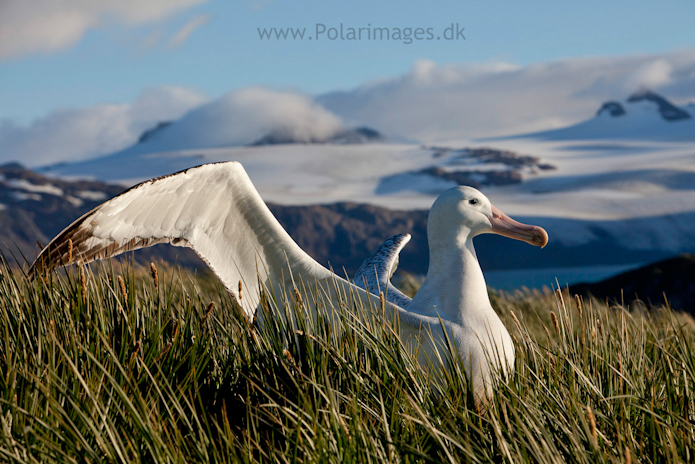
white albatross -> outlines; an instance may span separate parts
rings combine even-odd
[[[339,277],[315,261],[295,243],[270,212],[239,162],[227,162],[194,167],[178,173],[146,181],[107,201],[73,222],[45,247],[31,266],[30,276],[41,268],[69,264],[69,260],[78,265],[163,242],[192,248],[210,267],[230,292],[236,296],[239,282],[243,282],[244,294],[241,306],[248,317],[253,317],[259,304],[261,291],[265,289],[279,295],[299,281],[309,283],[335,301],[337,293],[356,295],[364,301],[371,299],[372,307],[379,307],[379,298]],[[418,361],[425,370],[437,359],[447,360],[444,352],[448,338],[463,361],[477,398],[483,400],[491,394],[493,370],[511,371],[514,361],[514,347],[508,331],[491,306],[482,272],[472,242],[474,236],[484,233],[496,233],[543,247],[547,242],[547,233],[542,228],[519,223],[500,212],[476,189],[464,186],[447,190],[434,203],[429,214],[427,229],[430,253],[429,269],[423,285],[405,309],[391,303],[386,304],[390,315],[398,314],[400,335],[406,346],[418,345]],[[395,257],[407,240],[396,243]]]

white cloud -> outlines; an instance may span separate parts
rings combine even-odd
[[[416,62],[409,73],[395,78],[385,79],[345,92],[334,92],[318,97],[317,101],[351,124],[366,124],[391,135],[397,135],[430,142],[453,139],[507,135],[568,125],[591,117],[605,100],[625,99],[642,85],[663,93],[666,97],[682,102],[695,98],[695,49],[671,53],[611,58],[591,58],[571,59],[521,66],[504,63],[438,65],[428,61]]]
[[[628,80],[628,84],[632,87],[638,87],[657,88],[668,84],[670,81],[672,69],[672,65],[664,59],[655,59],[647,62],[639,66],[637,70],[633,73]]]
[[[0,121],[0,163],[11,161],[18,161],[28,166],[35,166],[63,161],[84,159],[91,156],[113,152],[134,143],[144,130],[152,127],[160,121],[177,119],[187,111],[207,101],[206,97],[199,93],[186,89],[174,87],[162,87],[145,90],[133,104],[105,104],[82,108],[59,110],[26,126],[21,126],[9,121]]]
[[[30,53],[55,51],[74,45],[90,29],[102,25],[112,19],[129,24],[143,23],[160,20],[175,12],[207,0],[24,0],[2,0],[0,4],[0,59],[14,58]]]
[[[255,87],[235,90],[213,101],[187,89],[166,87],[147,90],[132,104],[104,105],[54,112],[28,126],[21,126],[8,121],[0,122],[0,162],[17,160],[31,166],[63,161],[73,161],[116,151],[134,143],[142,132],[160,121],[180,118],[175,124],[136,149],[145,151],[207,148],[248,144],[272,132],[301,141],[326,139],[346,126],[368,125],[388,135],[435,143],[449,140],[493,136],[501,136],[565,126],[592,117],[604,101],[625,99],[640,86],[651,87],[676,103],[695,101],[695,53],[695,49],[658,55],[572,59],[523,66],[501,63],[440,65],[420,60],[404,75],[369,83],[347,92],[335,92],[314,98],[294,92]]]
[[[196,29],[205,24],[210,20],[210,16],[203,14],[194,17],[185,24],[177,33],[173,35],[169,42],[169,47],[178,47],[185,43],[190,36]]]
[[[341,119],[314,102],[312,98],[295,92],[279,91],[256,87],[233,91],[211,102],[199,94],[183,88],[164,87],[147,90],[132,104],[104,105],[57,111],[26,126],[19,126],[8,121],[0,122],[0,162],[18,161],[28,166],[36,166],[66,161],[75,161],[113,152],[127,147],[136,142],[141,134],[161,121],[178,120],[175,124],[136,149],[150,151],[245,145],[271,133],[306,142],[328,138],[343,128]]]
[[[277,91],[259,87],[252,87],[230,92],[218,99],[190,111],[173,126],[145,148],[155,150],[218,147],[248,144],[272,132],[301,141],[308,141],[327,138],[333,135],[343,127],[341,120],[307,96],[293,92]]]

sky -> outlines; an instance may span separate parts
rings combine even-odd
[[[603,97],[624,98],[633,86],[648,85],[670,89],[676,101],[685,102],[695,95],[687,89],[694,83],[695,3],[690,0],[534,1],[489,0],[469,1],[424,1],[242,0],[0,0],[0,162],[13,152],[26,154],[69,143],[75,158],[86,157],[122,147],[158,120],[175,119],[202,104],[221,99],[241,106],[239,95],[254,95],[266,103],[268,99],[255,89],[299,95],[301,99],[284,98],[303,108],[302,99],[314,99],[350,124],[366,119],[393,133],[400,120],[394,116],[369,118],[385,94],[392,113],[413,109],[419,94],[421,109],[428,105],[426,96],[434,88],[480,95],[461,102],[485,105],[481,98],[504,94],[510,100],[517,85],[528,99],[513,103],[513,108],[500,107],[481,122],[470,121],[472,135],[496,135],[500,132],[553,127],[581,117]],[[567,82],[554,99],[547,90],[538,114],[516,113],[512,109],[532,106],[545,78],[556,88]],[[303,40],[261,38],[259,30],[274,28],[306,29]],[[367,30],[388,27],[391,40],[349,40],[350,28]],[[549,108],[564,105],[569,97],[577,101],[564,112],[552,115]],[[422,138],[449,137],[452,132],[431,130]],[[68,151],[58,149],[45,162],[71,156]],[[498,112],[509,114],[508,123],[499,129]],[[421,27],[420,40],[403,38]],[[590,96],[583,104],[577,96],[582,89]],[[438,101],[446,107],[447,94],[440,92]],[[414,118],[408,123],[417,128],[423,123]],[[403,99],[411,99],[411,106],[398,106]],[[527,126],[517,124],[522,117],[530,118]],[[448,119],[459,114],[448,107]],[[574,74],[588,72],[592,80]]]

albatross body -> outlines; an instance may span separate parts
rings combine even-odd
[[[444,353],[448,338],[463,361],[477,396],[482,399],[491,393],[491,374],[496,368],[508,372],[514,363],[514,348],[508,332],[490,304],[483,275],[471,239],[482,233],[496,233],[540,246],[547,244],[547,235],[542,228],[518,223],[497,210],[483,194],[470,187],[456,187],[445,192],[435,201],[428,218],[430,265],[425,281],[412,301],[388,283],[399,251],[410,238],[406,235],[381,247],[385,257],[373,256],[361,268],[362,284],[368,291],[335,275],[301,250],[272,215],[238,162],[203,165],[142,183],[104,203],[82,216],[53,239],[32,264],[30,276],[42,267],[69,264],[69,260],[78,265],[159,243],[190,247],[207,263],[230,292],[237,296],[240,281],[244,289],[243,310],[248,317],[254,317],[263,290],[277,295],[302,283],[320,291],[335,302],[339,295],[353,294],[379,308],[378,286],[389,288],[387,310],[399,319],[401,337],[407,346],[416,346],[421,366],[426,369],[447,358]]]

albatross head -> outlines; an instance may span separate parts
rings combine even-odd
[[[480,234],[487,233],[493,233],[523,241],[536,246],[544,247],[548,241],[547,231],[540,227],[521,223],[512,219],[491,204],[488,198],[475,188],[464,186],[460,186],[449,189],[440,195],[431,208],[428,220],[428,235],[431,239],[436,236],[451,238],[452,233],[455,237],[470,239]]]

